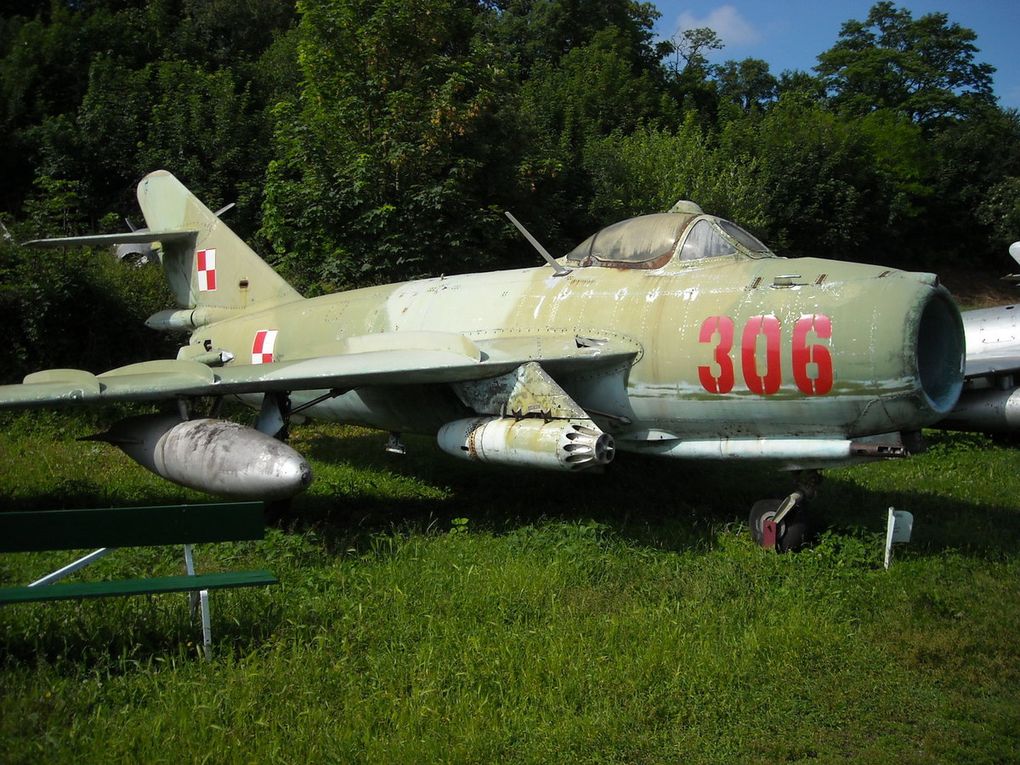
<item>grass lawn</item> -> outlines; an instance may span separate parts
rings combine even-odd
[[[7,762],[467,762],[772,763],[777,762],[1004,763],[1020,761],[1020,479],[1017,452],[976,436],[933,434],[931,451],[915,459],[829,472],[812,509],[828,530],[810,551],[780,556],[754,547],[745,528],[746,512],[755,499],[787,493],[791,477],[761,469],[621,457],[606,475],[575,476],[507,471],[460,463],[438,452],[428,439],[409,439],[407,457],[384,454],[385,435],[346,427],[309,425],[295,427],[291,444],[311,460],[317,480],[262,542],[199,546],[198,569],[268,568],[282,580],[278,587],[211,593],[215,659],[203,662],[184,594],[0,607],[0,760]],[[166,503],[206,499],[147,474],[110,446],[73,439],[96,430],[102,414],[41,414],[0,417],[0,495],[7,510]],[[182,573],[177,549],[122,550],[91,567],[88,578]],[[0,585],[21,584],[71,559],[67,552],[0,556]],[[899,549],[891,571],[880,565],[887,507],[915,513],[914,542]]]

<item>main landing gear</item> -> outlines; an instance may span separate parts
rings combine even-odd
[[[254,428],[286,444],[289,438],[289,427],[292,410],[290,398],[288,392],[266,392]],[[283,528],[291,517],[292,497],[284,499],[264,501],[263,514],[266,525]]]
[[[798,477],[798,488],[784,499],[769,499],[758,501],[752,506],[749,517],[749,525],[753,539],[760,546],[780,552],[796,551],[805,546],[811,537],[811,530],[808,516],[803,506],[805,501],[814,497],[821,479],[819,471],[801,471]]]

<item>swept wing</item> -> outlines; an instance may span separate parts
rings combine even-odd
[[[545,367],[560,371],[575,369],[593,370],[633,359],[639,351],[634,345],[621,341],[592,346],[577,338],[539,337],[476,341],[455,333],[389,333],[351,338],[340,345],[351,352],[254,365],[241,365],[214,368],[189,359],[146,361],[95,374],[76,369],[51,369],[27,375],[22,384],[0,386],[0,408],[26,408],[51,405],[92,404],[126,401],[154,401],[176,398],[324,389],[348,390],[363,386],[404,385],[465,382],[499,376],[538,358]]]

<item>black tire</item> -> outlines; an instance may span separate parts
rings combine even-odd
[[[804,547],[810,541],[810,530],[806,514],[800,508],[796,508],[787,514],[778,526],[775,550],[780,553],[796,551]],[[752,537],[759,546],[764,545],[764,522],[775,517],[784,500],[777,499],[760,500],[752,506],[749,516],[749,524]]]

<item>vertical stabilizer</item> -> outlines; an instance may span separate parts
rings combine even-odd
[[[266,308],[273,305],[300,299],[300,295],[251,249],[225,224],[169,172],[160,169],[145,176],[137,187],[137,196],[151,236],[164,232],[177,234],[161,241],[163,265],[173,295],[181,307],[220,309],[224,312]],[[181,232],[194,232],[194,236],[180,237]]]

